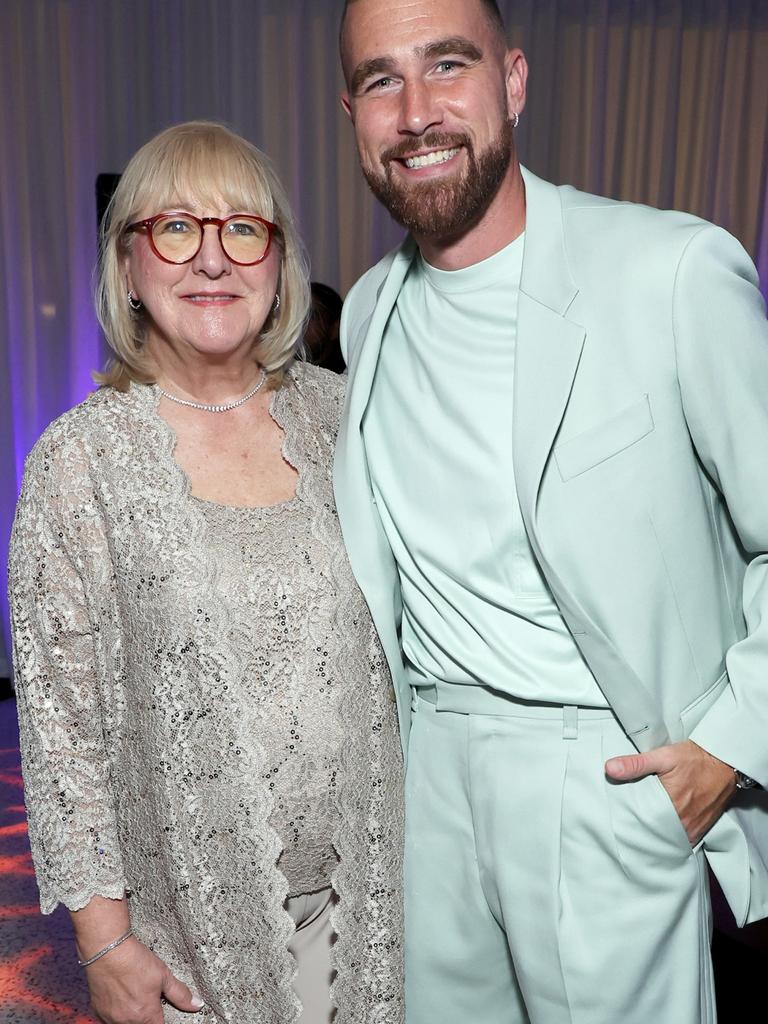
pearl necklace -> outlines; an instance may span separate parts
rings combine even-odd
[[[221,413],[232,410],[242,405],[251,399],[262,387],[266,380],[267,374],[263,367],[259,381],[254,388],[245,395],[239,399],[229,403],[219,404],[207,404],[183,399],[173,395],[168,392],[158,384],[155,385],[159,393],[164,397],[180,405],[208,412],[217,413]]]

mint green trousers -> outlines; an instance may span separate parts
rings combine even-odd
[[[656,776],[625,784],[609,783],[602,768],[607,757],[634,751],[611,711],[499,703],[504,714],[465,714],[442,710],[417,696],[410,739],[406,793],[406,1021],[415,1024],[714,1024],[715,1013],[710,951],[711,916],[704,854],[692,849],[672,803]]]

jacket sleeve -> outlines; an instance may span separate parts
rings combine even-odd
[[[713,485],[721,492],[747,562],[741,598],[747,636],[732,646],[725,656],[730,684],[695,729],[690,738],[717,757],[768,786],[768,322],[755,268],[740,244],[722,229],[706,224],[689,241],[678,268],[673,301],[673,325],[682,398],[687,423],[696,452]]]
[[[111,571],[103,525],[88,477],[86,459],[69,444],[56,445],[44,437],[28,459],[11,540],[9,580],[14,659],[23,770],[30,839],[43,913],[50,913],[60,901],[74,911],[86,905],[94,894],[120,899],[125,887],[118,843],[97,662],[99,591],[110,583]],[[91,566],[102,567],[94,576]]]

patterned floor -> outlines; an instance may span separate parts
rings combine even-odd
[[[88,996],[82,972],[76,967],[71,929],[67,912],[60,906],[53,915],[42,917],[39,912],[38,897],[28,843],[19,758],[15,701],[8,699],[0,703],[0,1024],[92,1024],[96,1020],[88,1011]]]

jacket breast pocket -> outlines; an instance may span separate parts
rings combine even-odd
[[[562,481],[568,481],[620,453],[639,441],[653,431],[654,423],[648,395],[644,395],[642,399],[628,406],[601,423],[555,446],[554,455]]]

